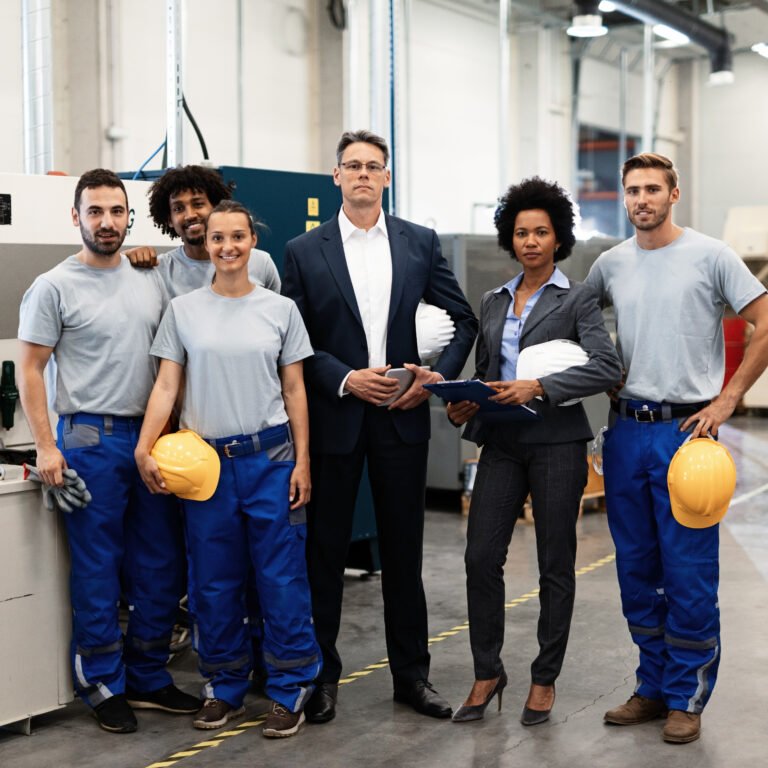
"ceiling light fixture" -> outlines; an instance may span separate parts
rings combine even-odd
[[[582,38],[597,37],[607,34],[607,28],[604,24],[598,9],[598,0],[577,0],[576,5],[576,12],[572,19],[572,25],[566,30],[569,36]]]
[[[572,25],[566,29],[568,36],[585,38],[590,37],[598,37],[607,34],[607,27],[603,26],[601,15],[575,15],[572,20]]]

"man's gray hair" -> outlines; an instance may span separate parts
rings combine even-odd
[[[354,143],[367,143],[376,147],[382,151],[384,158],[384,165],[386,166],[389,160],[389,150],[385,139],[378,135],[368,130],[359,130],[357,131],[347,131],[343,133],[339,141],[336,152],[337,164],[341,164],[343,154],[347,147]]]

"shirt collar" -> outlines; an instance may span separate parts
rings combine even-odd
[[[548,285],[554,285],[559,288],[570,289],[570,282],[563,272],[556,266],[550,278],[540,287],[539,291]],[[505,290],[512,296],[522,280],[525,273],[521,272],[505,284],[496,289],[494,293],[500,293]]]
[[[354,225],[347,216],[342,206],[339,211],[338,221],[342,242],[345,243],[359,228]],[[383,209],[381,209],[378,219],[374,226],[370,231],[373,234],[376,229],[388,239],[388,234],[385,216]]]

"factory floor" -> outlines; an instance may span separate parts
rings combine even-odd
[[[723,654],[717,688],[703,717],[702,739],[687,745],[667,745],[660,740],[662,720],[631,727],[604,726],[603,711],[627,699],[632,692],[636,655],[621,615],[611,540],[604,512],[587,512],[579,523],[577,599],[569,647],[550,722],[526,729],[517,721],[529,686],[528,669],[536,650],[537,576],[533,528],[521,523],[515,531],[506,569],[508,610],[503,657],[510,681],[500,714],[493,703],[483,721],[461,725],[424,717],[392,701],[389,671],[380,663],[385,655],[379,580],[348,576],[340,646],[348,681],[341,687],[337,718],[327,725],[306,725],[295,738],[269,741],[260,735],[260,721],[268,702],[254,694],[247,699],[247,714],[220,731],[194,731],[190,718],[140,711],[138,733],[118,736],[101,731],[81,703],[74,703],[61,710],[33,719],[31,737],[0,731],[0,767],[5,768],[166,768],[285,766],[388,768],[407,766],[452,768],[526,766],[541,768],[629,768],[662,765],[666,768],[725,768],[768,765],[765,716],[768,706],[768,419],[737,417],[721,433],[737,463],[739,479],[733,505],[721,530],[721,602]],[[466,522],[455,510],[440,509],[433,500],[426,522],[424,576],[430,611],[432,682],[455,707],[462,702],[471,687],[473,676],[468,640],[462,559]],[[199,688],[194,657],[189,653],[171,664],[177,684],[192,693]]]

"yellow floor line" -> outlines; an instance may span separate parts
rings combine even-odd
[[[145,768],[169,768],[177,764],[181,759],[195,756],[207,748],[218,747],[226,737],[239,735],[245,729],[263,725],[264,717],[252,721],[240,723],[235,730],[228,731],[217,734],[217,738],[195,744],[188,750],[177,752],[167,760],[153,763]],[[350,673],[348,677],[338,680],[339,685],[349,684],[369,675],[372,671],[388,667],[388,658],[375,663],[370,664],[362,670]],[[470,621],[466,621],[429,639],[429,644],[437,643],[468,630]],[[589,573],[615,560],[615,554],[610,554],[575,571],[577,576]],[[536,588],[526,593],[505,603],[505,609],[509,610],[538,597],[540,589]]]

